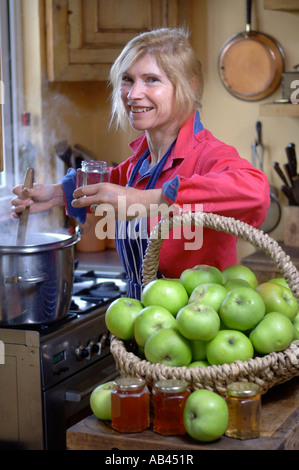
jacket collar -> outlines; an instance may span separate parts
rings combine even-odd
[[[169,156],[167,164],[165,169],[171,166],[173,160],[178,159],[182,159],[191,152],[197,146],[200,139],[199,134],[202,129],[203,131],[203,126],[200,119],[200,115],[197,109],[192,115],[182,126],[179,132],[176,143]],[[148,146],[146,136],[147,135],[143,134],[129,144],[135,154],[132,158],[132,162],[137,161],[143,153],[147,150]]]

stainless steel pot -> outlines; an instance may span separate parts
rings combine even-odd
[[[0,255],[1,270],[0,275],[0,324],[47,324],[62,318],[67,315],[70,305],[73,281],[74,265],[74,246],[80,238],[80,232],[76,231],[73,235],[65,234],[36,233],[27,235],[29,242],[22,246],[12,245],[10,236],[1,236]]]

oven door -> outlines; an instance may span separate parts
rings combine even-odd
[[[89,403],[90,395],[93,389],[98,385],[112,380],[119,375],[116,369],[113,355],[109,355],[96,362],[55,386],[43,392],[44,410],[44,448],[49,450],[56,449],[66,449],[66,430],[92,413]]]

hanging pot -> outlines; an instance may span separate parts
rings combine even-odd
[[[280,84],[282,74],[284,70],[284,54],[280,45],[270,36],[260,32],[251,30],[251,0],[246,0],[247,13],[246,30],[234,35],[225,42],[221,49],[218,60],[218,69],[220,78],[224,86],[233,96],[246,101],[257,101],[265,98],[274,92]]]

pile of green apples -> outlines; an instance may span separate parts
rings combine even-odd
[[[299,309],[297,301],[284,278],[274,278],[264,283],[259,284],[253,271],[244,265],[232,265],[221,271],[215,267],[202,264],[183,271],[179,279],[169,279],[163,278],[154,280],[145,286],[142,293],[141,301],[123,296],[111,303],[106,312],[105,319],[108,330],[119,339],[135,344],[138,356],[151,362],[180,367],[219,365],[239,360],[243,361],[270,353],[284,350],[295,340],[299,340]]]

